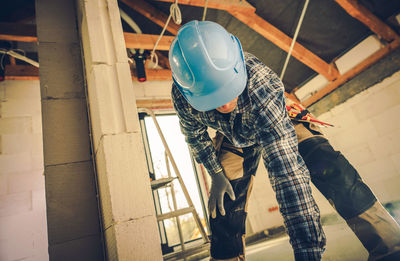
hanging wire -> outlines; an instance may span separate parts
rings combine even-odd
[[[171,18],[172,18],[175,23],[179,25],[179,24],[183,23],[182,22],[181,12],[178,5],[178,0],[176,0],[170,7],[170,14],[165,24],[163,29],[156,42],[151,53],[151,57],[150,58],[151,60],[154,64],[153,68],[156,68],[158,64],[158,57],[155,51],[169,23]]]
[[[4,49],[0,49],[0,53],[4,53],[3,54],[0,61],[1,67],[3,70],[4,68],[3,63],[4,57],[6,54],[12,56],[16,58],[24,61],[36,67],[39,67],[39,63],[25,56],[25,54],[23,50],[18,49],[8,50]],[[15,51],[19,51],[23,53],[23,55],[20,54]]]
[[[205,21],[207,11],[208,1],[209,0],[206,0],[205,3],[203,14],[202,21]]]
[[[302,24],[304,16],[308,6],[309,0],[306,0],[300,17],[296,30],[289,49],[288,54],[285,61],[280,77],[281,80],[283,80],[284,75],[290,58],[293,50],[294,45],[296,42],[297,37],[300,30],[300,28]]]

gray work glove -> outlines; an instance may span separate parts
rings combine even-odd
[[[211,188],[210,195],[208,203],[208,208],[212,218],[216,218],[216,206],[218,203],[218,208],[221,215],[224,216],[225,214],[225,210],[223,205],[224,195],[226,192],[230,196],[231,200],[235,200],[235,195],[232,187],[229,181],[225,176],[223,172],[224,171],[222,171],[215,174],[211,175],[212,182],[211,183]]]

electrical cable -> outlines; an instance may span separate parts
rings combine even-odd
[[[126,13],[120,8],[120,15],[123,20],[138,34],[142,34],[142,32],[140,28],[134,20]],[[132,48],[130,48],[131,51],[134,55],[136,52],[136,50]],[[145,53],[144,52],[144,49],[140,49],[139,52],[141,54]]]
[[[300,28],[302,24],[304,16],[308,6],[309,0],[306,0],[296,29],[294,36],[292,40],[291,45],[289,49],[288,54],[285,61],[280,77],[281,80],[283,80],[284,75],[290,58],[293,50],[294,45],[296,42],[297,37],[300,30]]]
[[[158,57],[155,52],[156,49],[169,23],[171,18],[172,18],[177,25],[181,24],[182,22],[181,12],[178,5],[178,0],[176,0],[170,7],[170,14],[163,29],[156,42],[151,53],[151,57],[150,58],[151,60],[154,64],[153,68],[156,68],[158,64]]]
[[[3,53],[3,55],[0,62],[1,64],[1,68],[4,69],[3,65],[3,61],[5,54],[9,55],[16,58],[26,62],[36,67],[39,67],[39,63],[27,57],[16,52],[13,51],[16,50],[20,50],[18,49],[10,50],[0,49],[0,53]]]
[[[207,10],[208,4],[208,0],[206,0],[205,3],[203,14],[202,21],[205,21]]]

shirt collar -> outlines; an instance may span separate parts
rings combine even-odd
[[[242,113],[249,110],[251,106],[250,97],[249,99],[249,94],[247,86],[246,86],[244,90],[239,96],[237,101],[237,105],[235,109],[235,112],[238,113]]]

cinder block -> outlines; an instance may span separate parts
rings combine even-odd
[[[45,99],[48,98],[85,98],[82,61],[81,56],[80,43],[68,43],[42,42],[39,44],[40,62],[41,66],[39,71],[40,77],[41,97]]]
[[[40,110],[40,114],[36,114],[32,115],[32,133],[37,134],[42,134],[42,116],[41,107]]]
[[[108,227],[115,223],[140,218],[144,216],[155,216],[155,211],[150,186],[149,175],[147,169],[141,135],[138,133],[132,133],[126,134],[125,133],[114,135],[107,135],[103,137],[99,150],[96,155],[98,179],[100,188],[101,200],[104,219],[104,226]]]
[[[38,39],[40,43],[39,46],[44,42],[67,43],[79,43],[76,21],[75,3],[72,1],[66,1],[58,0],[54,1],[50,0],[40,1],[36,6],[36,15],[37,31]]]
[[[391,155],[391,157],[390,157],[397,171],[397,173],[400,173],[400,152],[396,152],[398,153]]]
[[[91,160],[86,162],[74,163],[62,165],[50,166],[45,168],[46,184],[46,191],[47,213],[49,241],[50,245],[60,244],[67,241],[72,241],[90,235],[98,234],[100,228],[99,221],[95,186],[94,173]]]
[[[116,62],[119,63],[124,62],[122,63],[127,63],[127,58],[126,47],[123,32],[121,20],[120,13],[117,1],[109,0],[105,0],[107,1],[102,1],[105,3],[105,7],[102,8],[108,12],[102,14],[106,16],[105,17],[107,22],[107,26],[110,31],[108,34],[112,36],[112,43],[114,48]]]
[[[45,190],[44,188],[42,189],[32,190],[32,211],[35,224],[34,232],[37,233],[45,233],[46,235],[46,243],[47,241],[47,220],[46,203],[46,199]]]
[[[351,149],[356,146],[360,146],[365,143],[369,140],[379,136],[375,126],[371,120],[367,120],[352,126],[335,135],[334,139],[336,144],[341,150],[346,151],[347,149]]]
[[[24,172],[29,171],[32,169],[32,161],[30,152],[25,152],[23,153],[7,155],[0,155],[0,173],[1,173]]]
[[[32,163],[31,162],[32,171],[34,171],[38,170],[43,171],[44,169],[44,161],[43,154],[33,154],[31,155]]]
[[[373,139],[370,139],[368,142],[369,145],[373,154],[374,154],[377,159],[381,159],[386,158],[389,156],[400,152],[400,145],[399,130],[393,130],[393,131],[386,134]]]
[[[112,226],[105,231],[106,243],[108,253],[108,260],[137,260],[150,261],[163,260],[161,250],[161,243],[157,228],[157,223],[154,216],[148,216],[136,219],[116,224]]]
[[[104,1],[83,1],[80,7],[80,11],[83,13],[79,15],[81,25],[80,26],[81,33],[85,56],[85,65],[92,69],[92,64],[109,64],[109,57],[113,55],[110,51],[110,47],[106,44],[110,44],[111,38],[109,31],[107,20],[108,20],[106,7],[105,6]],[[125,46],[123,49],[126,50]]]
[[[330,123],[334,125],[335,126],[334,129],[342,130],[342,131],[347,129],[350,128],[354,128],[354,126],[358,125],[360,121],[357,118],[355,114],[352,110],[346,110],[345,112],[338,114],[336,114],[332,120],[328,121]]]
[[[386,180],[384,180],[385,191],[388,196],[388,198],[385,202],[391,201],[395,201],[400,200],[400,193],[399,189],[400,185],[400,176],[398,175],[395,176]]]
[[[9,175],[8,182],[8,187],[9,193],[15,193],[34,190],[39,189],[44,189],[44,178],[43,171],[31,171],[33,172],[17,173],[13,173]]]
[[[392,178],[392,177],[397,175],[396,169],[392,162],[390,158],[385,158],[387,159],[381,159],[370,162],[358,167],[358,169],[360,176],[364,179],[368,181],[368,183],[374,183],[384,179]]]
[[[364,164],[374,161],[376,159],[374,155],[375,155],[368,144],[369,143],[362,143],[364,144],[347,149],[345,153],[345,156],[347,159],[354,167],[361,166]]]
[[[384,135],[391,132],[400,130],[400,123],[399,119],[400,111],[400,104],[387,110],[375,116],[371,119],[379,135]]]
[[[135,95],[132,87],[132,83],[130,70],[129,66],[127,62],[121,63],[116,63],[116,71],[118,82],[118,87],[120,94],[120,102],[122,106],[122,111],[125,127],[125,132],[138,132],[140,131]]]
[[[35,229],[38,229],[34,220],[34,215],[32,211],[27,211],[29,212],[24,212],[19,214],[0,217],[1,226],[0,235],[0,241],[4,241],[11,240],[15,241],[19,238],[23,238],[23,237],[32,235]]]
[[[34,233],[34,251],[32,259],[32,261],[45,261],[49,260],[48,247],[47,231],[45,228],[42,232],[38,233]]]
[[[25,260],[25,258],[32,256],[34,248],[32,235],[27,234],[18,238],[13,237],[6,240],[0,240],[0,260],[6,260],[4,261],[13,260]]]
[[[32,208],[32,203],[31,192],[29,191],[30,192],[25,192],[9,194],[1,196],[0,197],[0,217],[14,215],[21,213],[30,211]]]
[[[32,139],[31,144],[32,142],[32,154],[38,154],[43,155],[43,135],[40,133],[35,133],[31,135]]]
[[[387,110],[400,104],[400,97],[395,89],[385,88],[369,96],[364,102],[355,104],[351,109],[354,110],[355,114],[360,121],[370,118],[385,112]]]
[[[2,137],[2,145],[1,143],[2,149],[1,147],[2,154],[15,154],[27,152],[31,152],[32,150],[33,135],[28,133],[29,134],[3,134]]]
[[[136,83],[136,85],[143,85],[144,93],[145,97],[150,98],[171,98],[171,95],[172,81],[146,81],[148,82],[140,83]]]
[[[8,181],[8,174],[6,173],[0,173],[0,196],[7,194],[8,190],[8,185],[7,187]]]
[[[88,236],[57,244],[49,244],[49,260],[66,261],[72,261],[70,260],[79,261],[91,261],[104,260],[100,234]]]
[[[7,99],[7,101],[2,103],[1,105],[2,109],[2,117],[21,117],[28,116],[28,117],[34,114],[40,114],[41,105],[40,103],[40,99],[35,100],[31,99]]]
[[[92,125],[93,138],[96,150],[102,135],[119,133],[123,131],[123,122],[121,118],[121,103],[114,100],[115,95],[119,92],[110,86],[116,86],[110,83],[112,75],[111,72],[112,68],[105,65],[96,65],[88,76],[88,93],[90,108],[90,113]]]
[[[18,134],[31,133],[32,131],[32,118],[28,116],[26,117],[20,117],[4,118],[0,118],[0,134]]]
[[[122,66],[116,70],[119,72],[115,75],[115,71],[112,67],[104,65],[95,65],[88,78],[88,92],[90,104],[94,143],[97,149],[101,135],[114,134],[124,132],[137,132],[139,129],[134,93],[132,89],[130,77],[129,79],[124,79],[129,83],[123,83],[123,79],[129,76],[128,72],[122,69],[126,67]],[[121,78],[115,79],[115,77],[123,77]]]
[[[140,84],[142,83],[137,82],[133,82],[133,87],[135,98],[138,99],[144,98],[146,97],[145,94],[145,89],[144,85]]]
[[[0,87],[2,85],[5,90],[4,94],[6,99],[6,100],[13,99],[24,99],[39,100],[40,102],[40,88],[39,90],[40,85],[39,80],[14,80],[12,81],[5,81],[0,83]]]
[[[86,102],[84,99],[69,99],[67,100],[45,100],[42,102],[43,108],[43,112],[44,162],[46,166],[56,164],[60,164],[72,162],[77,162],[90,160],[90,148],[89,131],[87,115]]]

